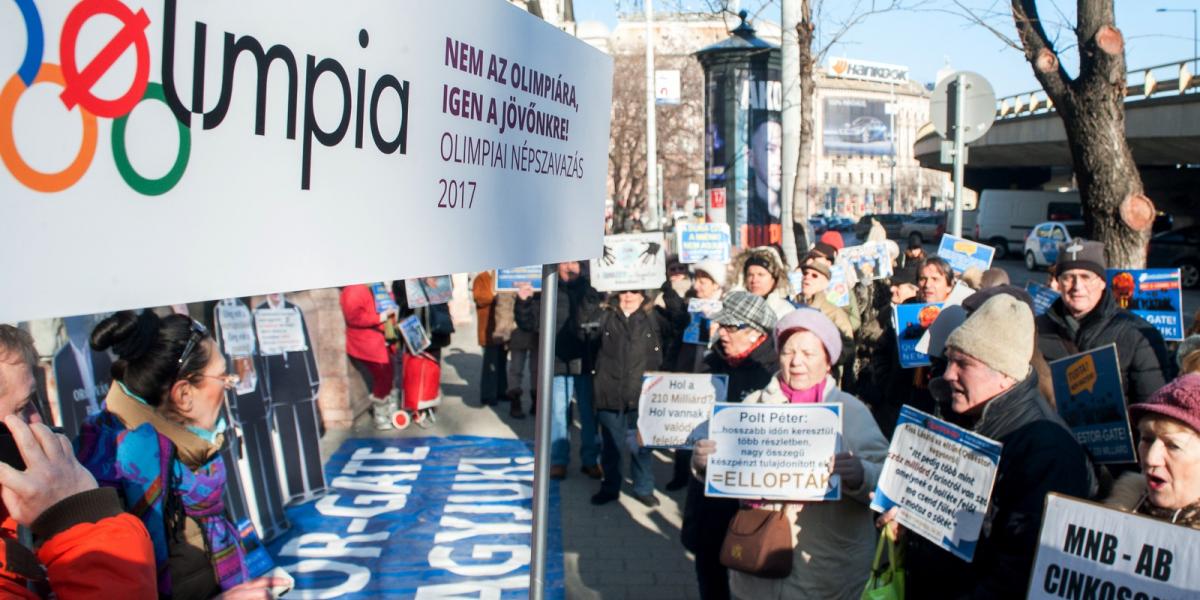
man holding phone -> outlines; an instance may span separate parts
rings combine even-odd
[[[154,555],[150,537],[140,519],[125,513],[114,488],[99,488],[94,478],[75,458],[70,440],[46,427],[32,409],[35,390],[33,372],[37,357],[30,334],[13,326],[0,324],[0,443],[0,542],[4,547],[0,570],[0,596],[22,598],[38,598],[31,588],[47,589],[60,599],[108,597],[152,598],[157,590]],[[17,541],[17,525],[30,529],[39,546],[36,554]]]

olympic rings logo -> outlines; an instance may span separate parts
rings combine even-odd
[[[60,192],[76,184],[90,168],[98,142],[97,117],[113,119],[110,137],[115,165],[121,177],[133,190],[148,196],[160,195],[172,189],[182,178],[189,160],[191,143],[189,124],[178,120],[180,142],[175,161],[169,171],[161,178],[151,179],[138,174],[129,160],[125,139],[128,116],[141,101],[152,100],[167,103],[161,83],[149,82],[150,51],[145,32],[150,22],[144,10],[133,11],[117,0],[82,0],[69,13],[62,26],[59,49],[61,65],[43,62],[45,37],[40,15],[33,0],[15,0],[23,18],[27,36],[26,54],[18,70],[0,90],[0,159],[17,181],[32,190],[48,193]],[[17,103],[24,92],[37,83],[55,84],[63,88],[60,99],[70,112],[78,109],[83,127],[82,141],[74,159],[61,171],[49,173],[39,171],[28,165],[17,149],[13,136],[14,115]],[[121,21],[121,29],[90,62],[80,69],[76,62],[76,42],[84,24],[96,15],[109,15]],[[135,50],[136,62],[134,78],[127,92],[113,100],[101,99],[91,92],[97,82],[131,46]]]

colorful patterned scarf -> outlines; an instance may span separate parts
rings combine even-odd
[[[128,431],[115,416],[105,410],[85,422],[79,437],[77,453],[81,462],[96,478],[99,484],[116,488],[122,492],[128,511],[143,520],[153,541],[158,572],[159,594],[170,596],[172,589],[168,565],[168,548],[174,536],[182,534],[182,528],[169,532],[168,523],[179,519],[178,510],[198,522],[202,530],[207,552],[222,590],[227,590],[249,579],[244,562],[244,552],[236,529],[226,516],[222,494],[226,479],[225,465],[219,453],[206,464],[193,471],[178,459],[172,442],[147,423]],[[175,497],[164,496],[164,490],[170,490]]]

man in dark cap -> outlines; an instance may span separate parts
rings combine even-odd
[[[1038,345],[1048,362],[1116,343],[1127,404],[1147,401],[1150,395],[1174,377],[1174,363],[1170,359],[1163,339],[1158,330],[1139,316],[1121,309],[1107,290],[1105,272],[1107,264],[1102,243],[1077,238],[1060,252],[1055,265],[1056,278],[1062,294],[1041,317],[1037,317]]]

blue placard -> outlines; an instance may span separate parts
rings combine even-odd
[[[731,237],[729,225],[725,223],[715,223],[695,224],[678,224],[677,241],[679,259],[681,263],[689,264],[707,260],[711,260],[726,263],[730,262],[731,244]]]
[[[929,356],[916,350],[916,346],[925,332],[941,312],[942,303],[930,303],[928,304],[902,304],[895,307],[894,314],[894,319],[900,362],[903,369],[930,365]]]
[[[1049,363],[1058,413],[1068,425],[1079,443],[1087,448],[1095,461],[1101,463],[1130,463],[1136,461],[1127,409],[1125,402],[1116,345],[1110,345],[1054,361]]]
[[[529,266],[506,269],[497,269],[495,287],[497,292],[506,291],[517,291],[519,283],[528,283],[534,291],[540,291],[542,280],[542,266],[538,265]]]
[[[390,292],[383,283],[374,283],[369,286],[375,301],[376,312],[381,314],[389,310],[398,310],[398,305],[393,298]]]
[[[296,579],[292,597],[387,598],[414,598],[485,597],[500,600],[512,600],[529,597],[534,462],[529,441],[453,435],[445,438],[348,439],[326,464],[330,493],[322,499],[287,509],[292,529],[267,546],[276,563]],[[545,585],[546,598],[565,598],[559,490],[552,481],[548,508]]]
[[[248,519],[244,519],[237,524],[238,533],[245,551],[245,564],[251,578],[256,578],[265,575],[275,567],[274,562],[262,543],[252,522]]]
[[[957,237],[951,234],[943,234],[937,253],[938,256],[946,260],[951,266],[955,273],[960,274],[971,267],[975,267],[982,271],[986,271],[991,265],[995,252],[995,248],[984,244]]]
[[[683,334],[683,343],[707,346],[711,341],[711,316],[721,309],[722,305],[721,300],[704,300],[692,297],[689,301],[688,309],[690,320],[688,325]]]
[[[1032,281],[1026,283],[1026,290],[1031,296],[1033,300],[1035,315],[1039,316],[1045,313],[1049,308],[1061,295],[1049,287]]]
[[[1159,330],[1165,340],[1178,342],[1184,338],[1184,325],[1182,309],[1182,294],[1180,273],[1179,269],[1160,269],[1135,270],[1121,269],[1107,269],[1108,288],[1118,305],[1141,317]]]

